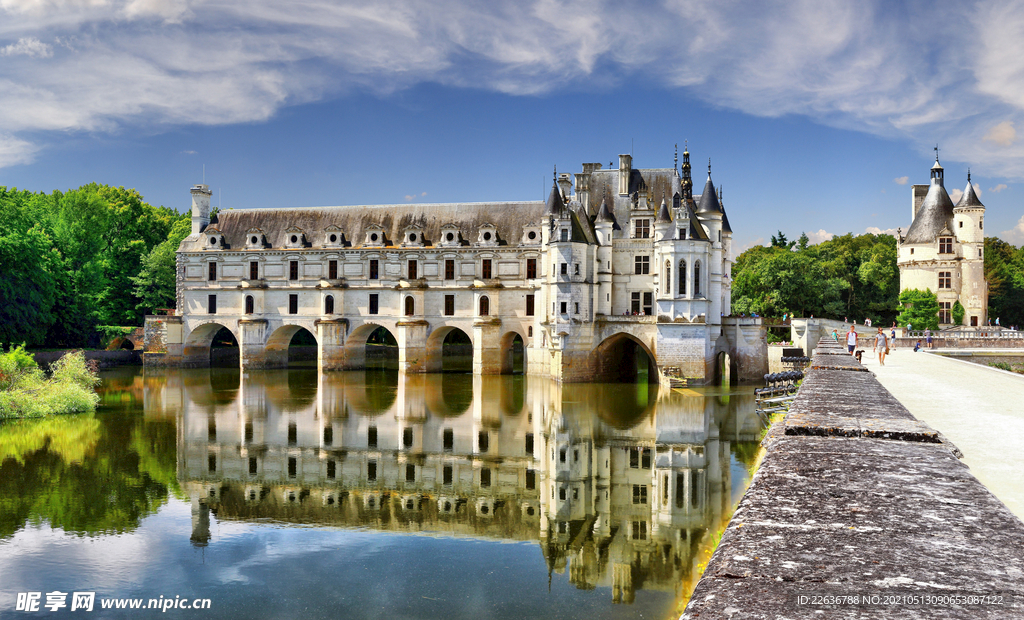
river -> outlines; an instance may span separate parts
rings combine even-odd
[[[95,617],[185,617],[212,612],[183,608],[183,604],[207,605],[218,618],[658,618],[674,616],[711,536],[723,526],[746,486],[760,431],[751,388],[664,389],[640,384],[560,384],[524,376],[404,375],[388,371],[318,373],[314,368],[259,372],[224,369],[154,371],[123,367],[102,373],[101,405],[95,414],[0,424],[0,617],[32,617],[21,610],[39,592],[39,616],[69,616],[74,592],[94,593],[94,609],[138,600],[143,609],[108,609]],[[49,593],[67,594],[65,608],[45,609]]]

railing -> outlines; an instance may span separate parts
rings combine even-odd
[[[962,329],[942,331],[932,331],[930,335],[934,338],[953,339],[1017,339],[1024,338],[1024,332],[994,327],[990,328],[979,328],[967,330]],[[925,330],[904,331],[904,337],[922,339],[926,338]]]

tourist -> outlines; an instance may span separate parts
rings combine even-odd
[[[851,356],[855,355],[854,351],[856,347],[857,343],[857,334],[853,325],[851,325],[849,330],[846,335],[846,340],[849,352]]]
[[[871,319],[869,317],[865,319],[864,324],[867,327],[871,327],[872,325]]]
[[[832,334],[832,336],[837,343],[841,342],[840,341],[840,337],[838,333],[837,329],[833,329]]]
[[[891,346],[894,346],[894,342],[896,337],[896,326],[894,322],[892,328],[891,326],[890,340]]]
[[[930,328],[929,328],[925,330],[925,334],[926,342],[928,348],[932,348],[932,334]]]
[[[996,326],[1000,326],[1000,319],[1001,318],[997,317],[995,323]]]
[[[884,360],[889,349],[886,336],[882,327],[880,326],[876,335],[874,348],[878,353],[880,365],[884,365]]]
[[[922,345],[922,344],[921,340],[918,340],[915,345],[913,350],[914,352],[918,352],[920,349]]]

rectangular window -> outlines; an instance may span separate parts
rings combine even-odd
[[[938,289],[951,289],[951,272],[939,272],[939,276]]]
[[[208,314],[216,314],[217,310],[217,295],[208,295]]]
[[[257,475],[258,471],[258,462],[256,457],[249,457],[248,462],[248,471],[250,475]]]
[[[482,453],[486,453],[489,448],[489,435],[487,431],[480,431],[478,434],[478,451]]]
[[[331,446],[333,443],[333,426],[328,426],[324,427],[323,436],[323,444],[326,446]]]
[[[580,309],[579,304],[577,301],[574,305],[574,312],[575,314],[579,314],[580,313]]]
[[[632,539],[637,540],[647,540],[647,521],[632,521]]]
[[[682,473],[677,473],[676,478],[675,507],[679,508],[683,508],[685,499],[685,484],[686,476]]]
[[[650,273],[650,257],[645,255],[635,256],[635,274],[639,275],[641,274],[645,275]]]
[[[413,443],[413,428],[407,427],[403,429],[403,446],[408,448],[412,447]]]
[[[370,426],[368,429],[367,440],[367,444],[369,448],[376,448],[378,444],[378,435],[376,426]]]
[[[216,424],[215,419],[211,419],[208,423],[208,442],[216,442],[217,433],[216,432]]]
[[[645,219],[638,219],[634,220],[634,238],[641,239],[645,239],[650,238],[650,219],[643,218]]]
[[[569,230],[565,228],[562,228],[560,234],[560,241],[565,242],[569,241]]]
[[[939,302],[939,324],[952,324],[951,307],[951,302]]]
[[[375,482],[377,478],[377,464],[375,460],[370,460],[367,464],[367,482]]]
[[[378,314],[379,310],[379,294],[373,293],[369,294],[368,313],[374,315]]]
[[[444,300],[444,314],[447,316],[454,316],[455,312],[455,295],[445,295]]]
[[[208,265],[208,281],[217,281],[217,264],[214,262],[210,262]]]
[[[643,304],[642,313],[647,316],[653,315],[653,293],[645,292],[643,295]]]
[[[690,505],[693,507],[699,507],[699,502],[700,480],[699,473],[695,470],[690,470]]]
[[[295,478],[297,475],[297,459],[294,457],[289,457],[288,462],[288,476],[291,478]]]
[[[407,266],[407,278],[410,280],[414,280],[418,278],[418,267],[417,260],[409,260]]]
[[[490,487],[491,483],[491,472],[490,468],[482,468],[480,475],[480,487]]]
[[[537,278],[537,260],[533,258],[529,258],[526,262],[526,279],[532,279]]]
[[[455,261],[452,259],[445,259],[445,279],[452,280],[450,279],[455,279]]]
[[[952,237],[939,237],[939,254],[949,254],[953,253],[953,248]]]
[[[259,280],[259,261],[250,261],[249,278],[251,280]]]
[[[375,280],[379,278],[379,261],[376,259],[369,259],[369,279]]]
[[[536,486],[536,474],[535,470],[531,469],[527,469],[525,479],[526,490],[535,490]]]
[[[527,455],[532,455],[534,451],[534,433],[527,433],[525,440],[525,451]]]
[[[560,302],[560,313],[562,314],[566,314],[567,312],[567,302]]]
[[[443,476],[442,480],[444,485],[451,485],[453,480],[453,467],[450,465],[444,465],[442,474]]]
[[[481,279],[492,279],[492,259],[483,259],[481,267]]]
[[[287,441],[289,446],[295,446],[297,443],[297,425],[294,423],[290,423],[288,426],[287,437]]]
[[[525,312],[526,316],[535,316],[535,295],[531,294],[526,294],[526,310]]]
[[[216,453],[208,453],[208,472],[216,472]]]
[[[647,499],[648,489],[647,485],[634,484],[632,491],[633,504],[647,504]]]
[[[328,479],[334,479],[336,476],[336,461],[332,459],[327,461],[327,471],[326,471]]]
[[[328,263],[328,278],[333,280],[338,278],[338,260],[330,260]]]
[[[406,464],[406,482],[415,482],[415,464]]]
[[[563,275],[567,275],[568,273],[568,264],[566,263],[561,263],[560,270],[560,274]]]
[[[453,451],[454,446],[454,442],[453,429],[449,428],[443,429],[443,450],[447,452]]]
[[[630,468],[639,469],[650,469],[652,460],[652,452],[650,448],[645,448],[635,447],[629,449],[630,453],[629,457],[630,461]]]
[[[244,429],[244,441],[247,443],[252,443],[254,434],[253,426],[252,422],[246,422]]]
[[[634,315],[639,315],[641,309],[640,302],[641,298],[639,292],[631,292],[631,313]]]
[[[294,260],[289,262],[289,280],[299,280],[299,262]]]
[[[298,314],[298,294],[289,294],[289,314]]]

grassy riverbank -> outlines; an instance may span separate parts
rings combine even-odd
[[[13,347],[7,352],[0,352],[0,419],[11,418],[41,417],[51,415],[93,411],[99,400],[94,388],[99,381],[96,371],[87,364],[83,353],[79,351],[68,353],[51,365],[49,377],[42,371],[31,355],[20,346]]]

